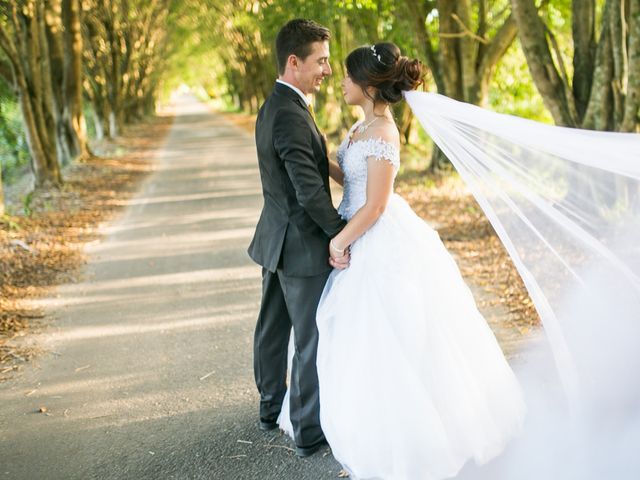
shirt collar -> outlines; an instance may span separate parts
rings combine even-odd
[[[295,91],[303,100],[305,104],[305,105],[309,106],[311,103],[309,99],[307,97],[301,90],[287,82],[276,78],[276,82],[285,85]]]

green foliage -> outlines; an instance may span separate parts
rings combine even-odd
[[[438,51],[440,20],[435,1],[361,0],[240,0],[233,2],[222,0],[171,0],[166,25],[169,41],[155,48],[167,50],[163,56],[164,71],[161,84],[161,99],[166,101],[171,93],[182,85],[187,85],[200,98],[212,100],[221,110],[255,112],[272,88],[276,75],[273,47],[278,30],[290,19],[298,17],[310,18],[329,27],[332,33],[331,48],[331,63],[334,73],[316,99],[316,110],[320,124],[333,142],[337,142],[355,119],[355,110],[343,103],[339,85],[345,74],[343,59],[354,47],[383,40],[394,41],[406,55],[425,60],[425,46],[417,39],[415,14],[410,5],[419,5],[426,13],[424,23],[434,51]],[[520,45],[516,40],[496,66],[488,92],[489,107],[498,111],[550,123],[551,119],[532,81]],[[0,84],[0,158],[5,179],[11,180],[13,173],[24,168],[28,155],[18,107],[12,93],[5,84]],[[550,0],[541,3],[541,13],[558,43],[563,62],[570,75],[572,70],[571,0]],[[480,2],[471,2],[471,28],[486,38],[492,38],[510,11],[510,0],[487,1],[486,25],[479,29]],[[421,158],[426,158],[431,148],[430,140],[415,122],[403,135],[417,148],[408,148],[406,153],[418,159],[412,168],[422,169]],[[399,121],[409,118],[399,105],[394,111]],[[435,91],[433,79],[427,76],[428,90]],[[93,122],[88,122],[89,137],[94,137]],[[147,5],[147,0],[136,0],[132,5]],[[605,0],[598,0],[599,16]],[[106,80],[87,77],[86,82]],[[90,109],[85,108],[85,114],[91,118]],[[85,64],[92,59],[85,55]]]
[[[415,22],[407,3],[388,0],[322,0],[315,2],[299,0],[276,1],[268,0],[236,2],[233,7],[221,0],[208,1],[205,9],[201,0],[184,0],[175,4],[170,18],[173,46],[169,70],[164,83],[164,96],[183,83],[216,99],[217,106],[226,110],[244,110],[253,113],[271,89],[276,76],[273,46],[277,32],[284,23],[295,17],[311,18],[332,30],[331,48],[333,75],[316,99],[319,122],[332,138],[338,138],[355,118],[351,109],[342,102],[339,83],[345,75],[343,60],[352,48],[385,39],[396,43],[406,55],[423,58],[424,46],[418,43],[413,26]],[[547,122],[551,120],[530,78],[525,59],[519,45],[514,44],[497,67],[489,92],[490,107],[499,111]],[[570,43],[570,0],[557,0],[550,3],[545,10],[565,51]],[[509,11],[509,0],[490,2],[485,35],[491,37]],[[432,39],[434,49],[438,46],[438,12],[434,8],[424,20]],[[412,141],[428,141],[414,135]],[[433,82],[429,81],[429,90],[435,90]]]
[[[29,154],[27,145],[25,139],[21,113],[17,101],[4,81],[0,81],[0,162],[2,170],[2,180],[7,184],[13,182],[18,176],[19,172],[23,171],[29,160]]]
[[[495,111],[531,119],[549,124],[553,123],[553,119],[545,107],[541,97],[538,93],[529,74],[527,63],[517,39],[498,65],[489,90],[489,101],[491,108]]]
[[[23,200],[23,207],[25,216],[29,217],[31,216],[33,212],[31,206],[32,204],[34,191],[32,190],[26,194]]]

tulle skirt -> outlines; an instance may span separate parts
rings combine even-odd
[[[481,465],[499,454],[509,440],[521,431],[526,410],[521,389],[492,332],[477,308],[473,297],[453,259],[434,230],[413,212],[402,198],[394,194],[380,220],[352,245],[350,268],[330,274],[316,313],[319,338],[317,362],[319,382],[321,424],[334,456],[355,479],[414,480],[435,480],[453,477],[470,458]],[[287,402],[279,420],[281,428],[291,434]]]

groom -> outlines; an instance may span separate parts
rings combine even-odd
[[[279,77],[272,92],[259,111],[255,133],[264,204],[254,237],[248,251],[251,258],[263,267],[262,298],[254,339],[254,374],[260,397],[260,428],[264,431],[275,429],[286,389],[287,351],[290,332],[293,325],[295,350],[290,381],[290,417],[294,432],[297,456],[304,457],[311,455],[326,443],[319,421],[319,398],[316,359],[318,335],[315,319],[318,302],[331,269],[329,262],[329,241],[346,225],[331,203],[326,143],[315,122],[313,110],[307,95],[318,92],[324,79],[332,73],[328,63],[330,30],[312,21],[297,19],[285,24],[276,37],[276,51]],[[349,254],[331,261],[337,268],[346,268]]]

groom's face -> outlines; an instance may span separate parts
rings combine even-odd
[[[296,79],[300,88],[304,93],[311,94],[319,91],[325,77],[328,77],[332,72],[329,62],[329,45],[328,41],[312,42],[312,51],[304,60],[298,59],[296,74]]]

